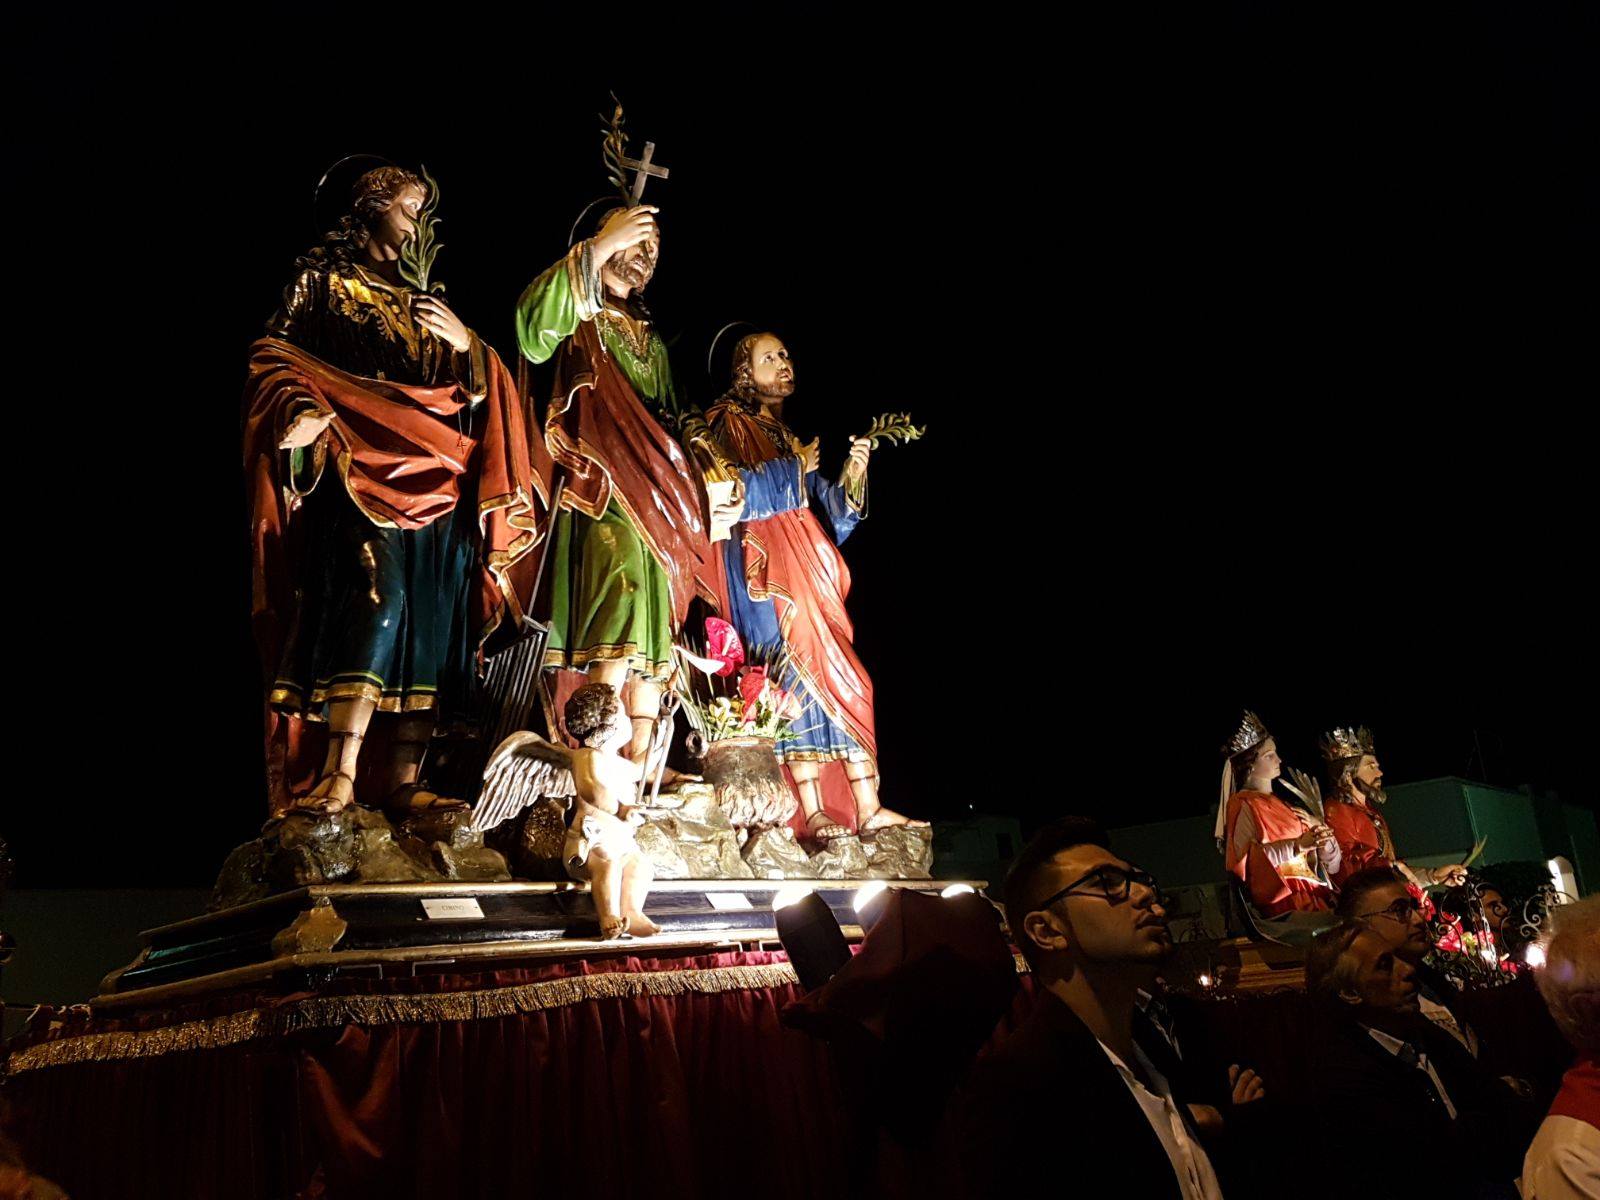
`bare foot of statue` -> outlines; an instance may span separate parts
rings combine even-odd
[[[625,917],[618,915],[600,916],[599,923],[601,940],[618,940],[631,932],[629,922]]]
[[[323,776],[311,792],[302,797],[296,798],[286,815],[295,814],[322,816],[332,816],[342,811],[354,802],[354,779],[344,772],[334,772]]]
[[[659,926],[652,921],[641,912],[637,912],[630,915],[627,920],[627,932],[636,937],[644,937],[657,934],[661,931]]]
[[[830,817],[825,810],[820,808],[806,816],[807,837],[812,840],[825,844],[832,841],[852,836],[850,830]]]
[[[921,828],[929,826],[927,821],[910,818],[881,805],[867,814],[858,814],[858,833],[868,833],[895,826],[903,826]]]
[[[384,807],[389,812],[402,817],[429,812],[444,812],[461,810],[468,807],[464,801],[439,795],[415,783],[405,783],[394,789],[385,801]]]

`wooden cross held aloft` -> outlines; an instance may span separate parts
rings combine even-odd
[[[638,205],[641,201],[642,194],[648,177],[669,178],[669,169],[652,164],[652,158],[655,147],[654,142],[646,142],[641,158],[637,160],[624,158],[620,160],[623,167],[634,171],[635,175],[631,192],[630,205]]]

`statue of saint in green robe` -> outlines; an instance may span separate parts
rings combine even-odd
[[[519,299],[515,323],[522,353],[535,364],[555,359],[556,379],[545,426],[546,445],[566,474],[562,505],[554,523],[550,563],[551,627],[545,666],[588,670],[592,678],[620,686],[629,673],[658,684],[670,669],[672,641],[697,593],[715,606],[719,592],[716,558],[708,540],[705,486],[670,432],[678,411],[665,346],[636,293],[653,270],[658,243],[647,205],[608,214],[598,237],[576,244],[564,258],[534,280]],[[649,235],[619,252],[609,232],[632,217]]]

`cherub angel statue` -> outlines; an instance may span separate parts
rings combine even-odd
[[[643,913],[654,867],[639,849],[634,831],[643,818],[635,802],[645,764],[637,763],[618,752],[628,745],[634,729],[614,689],[598,682],[581,687],[569,698],[563,713],[567,733],[581,744],[572,750],[527,731],[511,735],[491,754],[471,827],[479,831],[493,828],[544,798],[566,799],[568,816],[560,860],[571,878],[589,881],[602,939],[653,935],[661,930]]]

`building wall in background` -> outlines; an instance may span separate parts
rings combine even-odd
[[[1398,853],[1403,859],[1421,861],[1436,859],[1441,863],[1461,861],[1475,842],[1473,823],[1463,791],[1464,781],[1449,777],[1391,786],[1387,790],[1388,802],[1383,808]]]
[[[976,880],[991,883],[990,893],[997,896],[1006,868],[1023,846],[1020,820],[1014,817],[985,814],[976,814],[967,820],[934,822],[933,873],[934,878]]]
[[[98,983],[106,973],[131,961],[139,950],[139,932],[202,914],[210,894],[203,890],[118,890],[56,889],[10,891],[0,905],[0,925],[17,939],[17,953],[0,978],[0,995],[8,1003],[61,1005],[86,1002],[98,993]],[[8,1037],[17,1031],[26,1013],[7,1009],[4,1031]]]
[[[1123,827],[1109,831],[1111,846],[1115,853],[1151,872],[1165,888],[1172,889],[1219,882],[1224,876],[1222,860],[1213,837],[1214,815]]]
[[[1571,804],[1562,804],[1563,825],[1567,835],[1569,849],[1567,856],[1577,869],[1579,885],[1585,895],[1600,891],[1600,828],[1594,811]]]
[[[1593,812],[1575,805],[1561,803],[1556,796],[1534,794],[1531,789],[1507,789],[1451,777],[1392,787],[1387,809],[1395,841],[1404,856],[1431,867],[1458,860],[1480,836],[1487,838],[1482,862],[1489,864],[1509,862],[1543,862],[1562,855],[1573,863],[1580,889],[1586,895],[1600,885],[1600,837]]]

